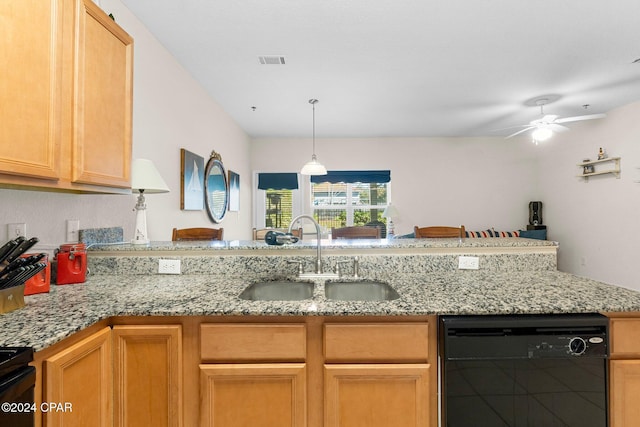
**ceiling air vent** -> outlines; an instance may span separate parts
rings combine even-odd
[[[272,55],[266,56],[267,55],[263,56],[259,56],[259,60],[261,64],[266,65],[284,65],[285,63],[285,57],[283,56]]]

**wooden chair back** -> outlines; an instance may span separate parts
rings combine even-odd
[[[172,241],[184,241],[207,240],[223,240],[223,228],[216,229],[210,228],[189,228],[181,229],[173,228],[172,237]]]
[[[381,235],[379,227],[369,226],[347,226],[349,227],[335,228],[331,228],[331,233],[332,239],[375,239],[379,239]]]
[[[414,232],[415,238],[466,238],[466,233],[464,225],[459,226],[461,227],[437,226],[420,227],[416,226],[414,228]]]
[[[268,231],[276,231],[285,233],[289,230],[281,228],[267,228],[259,229],[253,228],[253,240],[263,241],[265,236]],[[303,231],[302,227],[297,229],[292,229],[291,233],[296,237],[302,240],[303,236]]]

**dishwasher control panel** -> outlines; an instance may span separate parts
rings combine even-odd
[[[606,335],[602,334],[590,334],[586,335],[553,335],[547,336],[541,335],[529,337],[528,350],[528,358],[547,358],[572,356],[577,357],[606,357],[607,351]]]

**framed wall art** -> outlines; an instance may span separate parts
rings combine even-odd
[[[204,206],[204,161],[203,157],[197,155],[185,149],[181,149],[181,187],[180,210],[202,210]]]
[[[229,205],[228,210],[231,211],[236,211],[236,212],[240,210],[240,185],[239,181],[240,179],[240,175],[230,170],[228,171],[229,193]]]

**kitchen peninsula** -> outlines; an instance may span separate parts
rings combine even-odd
[[[268,246],[261,242],[226,241],[201,244],[190,242],[154,242],[148,246],[121,245],[92,247],[89,251],[90,274],[85,284],[53,286],[51,293],[27,297],[24,309],[0,316],[3,346],[35,346],[37,366],[42,377],[44,400],[55,398],[55,389],[47,389],[47,376],[54,371],[60,354],[76,359],[81,348],[99,349],[104,358],[113,353],[114,416],[122,420],[134,416],[124,409],[149,397],[134,390],[133,384],[143,384],[146,373],[168,388],[167,399],[153,405],[153,413],[182,421],[183,425],[207,424],[208,417],[218,416],[212,395],[223,393],[223,407],[243,406],[247,401],[236,402],[233,397],[246,393],[240,385],[254,384],[256,379],[271,375],[285,380],[296,394],[284,398],[266,384],[259,394],[275,398],[258,402],[256,411],[279,404],[292,406],[283,412],[294,417],[281,425],[330,425],[343,404],[333,399],[338,391],[349,393],[343,378],[360,378],[356,401],[379,377],[395,384],[392,393],[401,393],[409,401],[429,402],[419,407],[388,406],[391,414],[414,414],[418,425],[437,425],[437,327],[437,314],[530,314],[640,311],[640,296],[638,292],[556,271],[557,243],[519,238],[487,239],[409,239],[365,241],[323,242],[323,261],[331,272],[340,261],[344,280],[350,280],[356,255],[361,278],[389,283],[401,296],[391,301],[343,301],[327,299],[324,292],[325,280],[316,280],[312,298],[296,301],[249,301],[237,297],[251,282],[272,280],[295,280],[300,260],[307,271],[311,270],[317,249],[313,241],[284,246]],[[180,259],[182,275],[157,275],[158,259]],[[459,256],[479,257],[479,270],[458,270]],[[232,377],[240,384],[235,392],[223,388]],[[413,378],[409,390],[401,386],[407,377]],[[99,367],[109,379],[110,365]],[[154,360],[168,360],[159,368]]]

